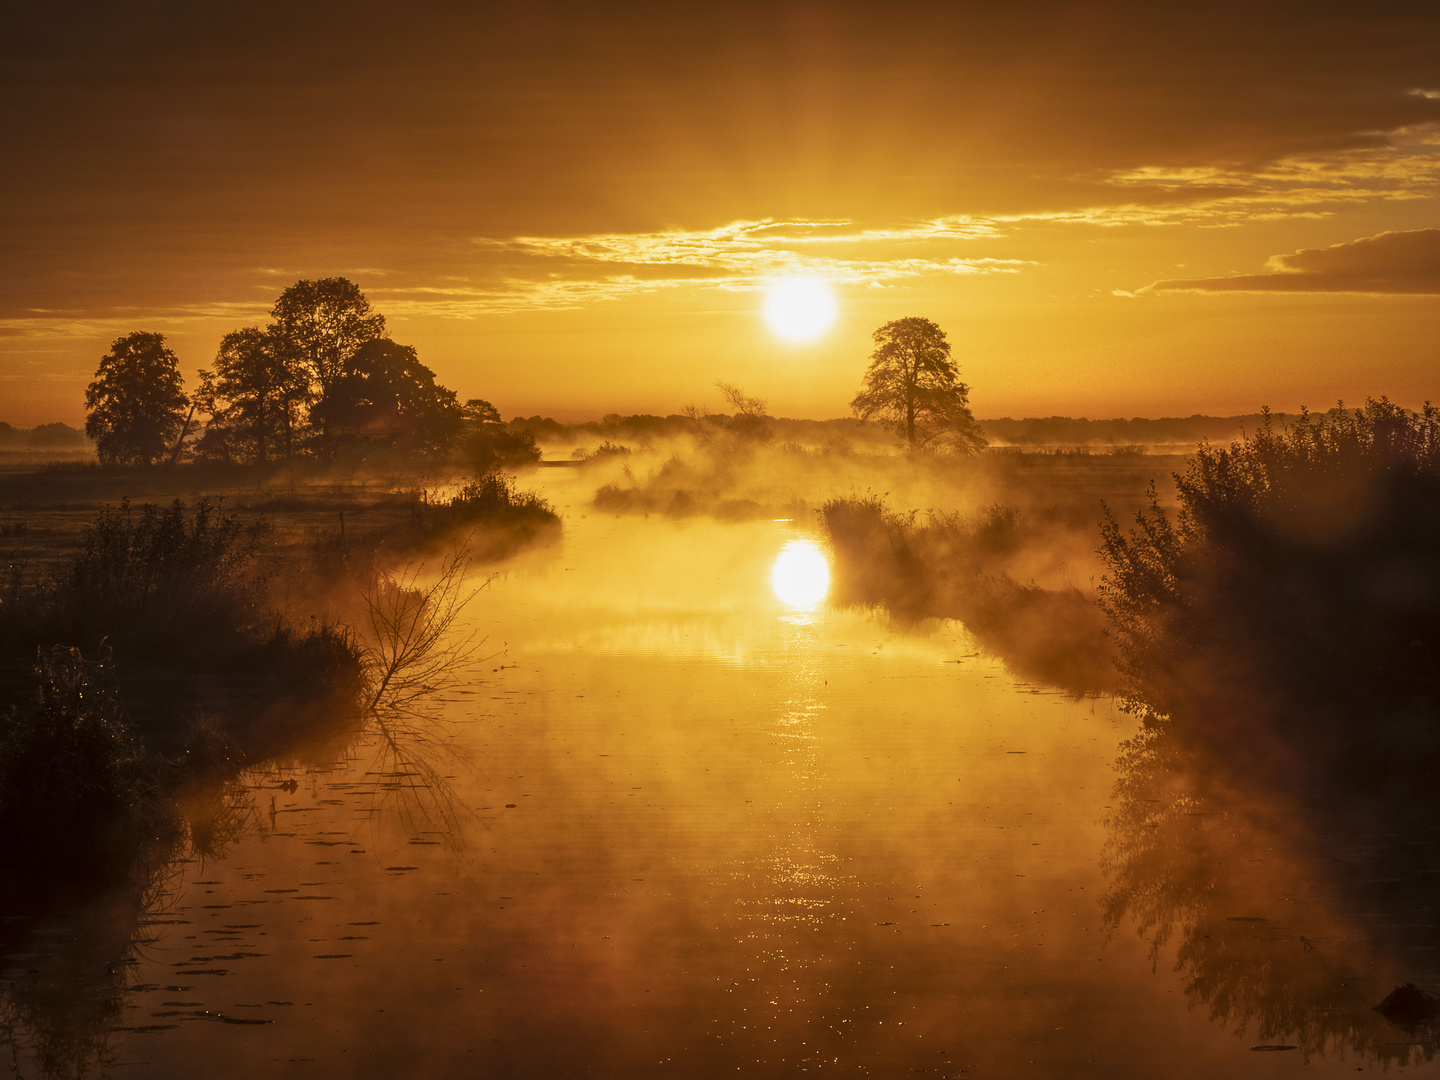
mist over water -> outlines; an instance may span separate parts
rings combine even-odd
[[[555,469],[542,491],[565,514],[561,544],[513,558],[463,612],[461,631],[484,637],[471,673],[440,695],[399,756],[377,736],[247,773],[233,840],[204,859],[179,863],[151,896],[6,923],[0,978],[20,1076],[83,1074],[244,1076],[799,1076],[1269,1076],[1305,1068],[1307,1076],[1429,1061],[1430,1036],[1369,1011],[1393,985],[1426,976],[1430,942],[1395,930],[1412,902],[1337,896],[1324,856],[1286,807],[1230,801],[1198,763],[1116,753],[1138,724],[1109,703],[1018,681],[956,621],[893,624],[882,612],[830,603],[830,555],[811,515],[739,522],[600,514],[589,503],[594,477]],[[1434,836],[1412,821],[1403,839]]]

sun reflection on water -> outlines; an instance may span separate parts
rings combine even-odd
[[[772,590],[781,603],[796,612],[811,612],[823,602],[829,590],[830,574],[828,562],[817,541],[806,539],[795,539],[786,543],[773,565],[771,575]]]

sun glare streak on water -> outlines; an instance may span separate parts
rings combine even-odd
[[[812,612],[824,601],[829,589],[830,575],[828,561],[815,540],[796,539],[788,542],[774,562],[771,573],[771,584],[776,597],[787,607],[798,612]]]

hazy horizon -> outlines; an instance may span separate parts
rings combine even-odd
[[[1436,149],[1440,139],[1440,13],[1421,4],[1339,12],[1233,5],[1183,11],[1136,4],[987,6],[819,4],[690,8],[503,3],[480,8],[309,5],[299,14],[264,3],[223,11],[155,1],[121,9],[98,5],[17,12],[0,50],[5,145],[13,166],[0,182],[0,392],[15,423],[79,418],[83,391],[111,340],[137,329],[164,333],[191,385],[227,331],[261,322],[283,288],[300,278],[351,277],[445,385],[523,416],[672,411],[724,379],[795,418],[846,415],[878,325],[915,314],[946,329],[977,416],[1161,416],[1321,408],[1379,393],[1412,407],[1430,395],[1440,276]],[[835,322],[808,343],[783,340],[760,311],[776,279],[798,275],[824,282],[836,301]]]

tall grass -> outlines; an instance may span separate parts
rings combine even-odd
[[[171,648],[193,649],[219,638],[227,640],[248,630],[260,618],[265,586],[253,556],[262,525],[244,526],[236,516],[223,514],[220,505],[203,497],[191,512],[178,500],[164,510],[147,504],[137,512],[124,500],[118,509],[106,507],[85,534],[82,549],[59,584],[56,598],[71,638],[93,641],[98,634],[152,650]]]
[[[83,879],[106,879],[129,869],[136,844],[154,842],[162,845],[176,836],[176,818],[156,795],[165,782],[166,762],[150,753],[122,706],[110,661],[85,659],[78,649],[57,647],[37,652],[34,664],[36,688],[31,701],[14,704],[0,720],[0,860],[12,885],[35,886],[37,875],[53,883]]]

